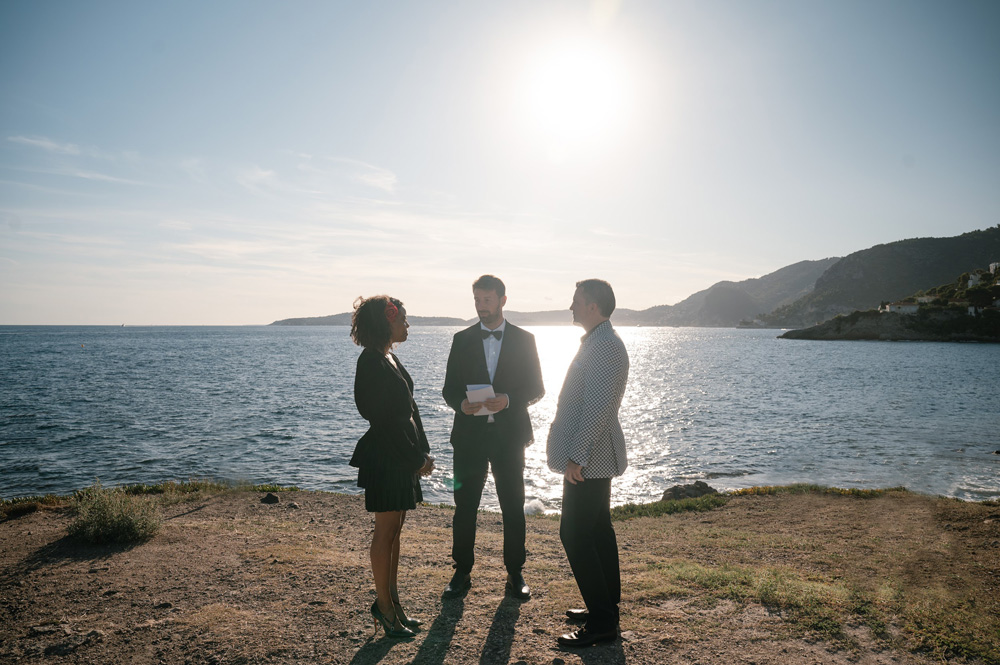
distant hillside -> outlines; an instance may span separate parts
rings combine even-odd
[[[752,319],[762,314],[791,303],[811,292],[817,279],[841,259],[834,257],[816,261],[804,261],[787,266],[767,275],[738,282],[723,281],[690,296],[676,305],[664,305],[651,308],[638,313],[643,325],[719,327],[733,327],[745,319]]]
[[[1000,261],[1000,224],[996,227],[946,238],[917,238],[880,245],[853,253],[837,262],[817,279],[814,291],[792,303],[779,308],[762,318],[766,325],[774,327],[804,327],[828,320],[839,314],[875,308],[883,301],[894,301],[950,281],[957,275]]]
[[[780,269],[763,277],[744,280],[739,282],[723,281],[693,295],[676,305],[662,305],[639,311],[618,307],[611,317],[615,325],[733,327],[743,320],[792,302],[811,291],[818,277],[840,259],[829,258],[817,261],[803,261]],[[567,307],[563,309],[534,312],[504,311],[505,317],[515,325],[572,325],[572,314]],[[350,325],[351,312],[327,316],[289,319],[274,322],[270,325]],[[410,325],[470,325],[477,319],[409,316]]]
[[[534,312],[504,311],[504,318],[517,326],[558,325],[569,325],[573,323],[572,313],[567,306],[565,309]],[[642,312],[621,308],[616,308],[611,317],[612,321],[615,325],[637,325],[643,323],[637,319],[641,318]],[[476,320],[469,320],[469,325]]]
[[[352,312],[346,312],[338,314],[316,317],[293,318],[276,321],[270,324],[276,326],[310,326],[319,325],[342,326],[351,326]],[[407,315],[408,322],[412,325],[419,326],[437,326],[466,325],[463,320],[450,317],[424,317]]]

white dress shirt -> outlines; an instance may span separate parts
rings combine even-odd
[[[497,366],[499,356],[503,340],[497,340],[493,334],[483,339],[484,352],[491,383],[493,382]],[[495,330],[499,330],[503,335],[506,325],[505,320]],[[492,331],[481,323],[481,330]]]
[[[502,338],[506,325],[505,319],[498,328],[492,329],[501,331],[501,339],[497,340],[495,336],[491,335],[483,339],[484,352],[491,384],[493,382],[496,370],[503,339]],[[488,416],[488,423],[494,423],[494,417],[492,413]],[[492,331],[481,322],[481,330]]]

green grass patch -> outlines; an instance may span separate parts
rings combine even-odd
[[[674,500],[660,501],[644,504],[625,504],[611,509],[611,517],[613,521],[627,520],[639,517],[655,517],[684,512],[706,512],[725,505],[728,500],[728,496],[723,494],[708,494],[700,497]]]
[[[890,492],[904,492],[909,491],[904,487],[898,487],[879,489],[838,488],[812,484],[793,484],[785,486],[757,486],[748,488],[733,490],[727,494],[731,496],[752,495],[804,494],[809,493],[830,494],[863,498],[874,498],[882,496]]]
[[[852,619],[850,612],[846,611],[843,600],[850,594],[838,584],[803,579],[796,571],[765,567],[757,568],[731,565],[707,566],[689,561],[672,561],[664,564],[656,563],[649,566],[659,574],[661,589],[675,589],[679,586],[690,591],[700,590],[707,593],[710,599],[729,600],[740,603],[758,603],[771,611],[780,613],[788,624],[802,631],[830,640],[844,639],[843,625]]]
[[[159,531],[162,521],[155,505],[149,498],[128,493],[122,488],[103,488],[98,480],[93,485],[77,492],[73,499],[72,506],[76,516],[69,528],[70,537],[92,544],[111,543],[132,543],[143,542],[151,538]]]
[[[278,492],[293,491],[299,491],[298,486],[283,486],[275,484],[268,484],[256,485],[208,480],[190,480],[188,481],[168,481],[150,485],[146,484],[135,484],[121,486],[122,491],[130,495],[180,495],[191,494],[200,492],[209,494],[236,491]]]
[[[972,661],[978,660],[991,665],[1000,664],[1000,635],[996,629],[996,618],[976,607],[974,603],[967,601],[960,604],[949,602],[933,593],[928,593],[921,598],[913,598],[905,613],[906,622],[905,628],[917,645],[918,650],[924,651],[943,661],[959,658]]]
[[[54,495],[45,495],[43,496],[33,496],[10,499],[0,500],[0,519],[14,519],[40,510],[64,508],[69,505],[68,497],[61,497]]]

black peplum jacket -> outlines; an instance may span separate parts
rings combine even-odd
[[[369,423],[370,427],[358,442],[349,464],[357,468],[368,468],[375,471],[416,472],[423,466],[430,451],[417,406],[413,398],[413,381],[395,355],[391,354],[396,364],[395,368],[383,354],[365,348],[358,359],[354,389],[355,401],[359,412]]]

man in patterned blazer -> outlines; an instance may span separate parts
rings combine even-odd
[[[627,465],[624,435],[618,416],[628,377],[629,361],[624,344],[613,328],[609,319],[615,307],[615,297],[610,284],[603,280],[589,279],[577,283],[571,307],[574,321],[586,331],[578,351],[569,368],[558,400],[557,411],[548,435],[547,460],[551,469],[564,475],[560,537],[587,610],[568,609],[567,617],[586,621],[584,627],[557,638],[561,646],[577,647],[617,639],[621,590],[618,546],[610,515],[611,478],[622,475]]]
[[[456,572],[444,592],[445,597],[459,596],[471,585],[478,510],[488,470],[492,470],[503,519],[503,559],[507,570],[506,593],[521,600],[530,599],[530,590],[521,574],[526,558],[525,544],[524,485],[525,447],[534,441],[528,407],[545,395],[534,336],[504,319],[505,285],[493,275],[483,275],[473,285],[474,302],[480,321],[455,335],[448,360],[443,396],[456,413],[450,439],[454,454],[454,506],[452,555]],[[492,385],[496,397],[470,403],[466,393],[471,385]]]

